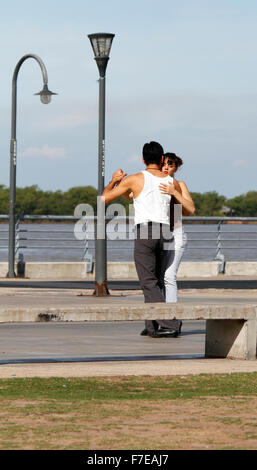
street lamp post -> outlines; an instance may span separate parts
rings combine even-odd
[[[96,33],[88,35],[93,49],[99,72],[99,128],[98,151],[98,196],[101,196],[105,186],[105,102],[105,74],[112,42],[115,35],[108,33]],[[105,230],[105,217],[103,205],[99,202],[98,206],[97,221],[98,230],[95,245],[95,290],[94,294],[97,296],[106,296],[109,294],[107,284],[107,256]],[[100,237],[98,232],[102,232]]]
[[[14,268],[15,260],[15,242],[16,196],[16,165],[17,151],[16,128],[17,104],[17,77],[21,66],[26,59],[32,58],[37,61],[41,69],[44,83],[42,91],[41,91],[35,95],[39,95],[42,103],[47,104],[51,102],[51,96],[57,94],[52,92],[48,88],[48,80],[46,68],[42,60],[37,56],[33,54],[27,54],[22,57],[17,64],[14,71],[12,83],[12,101],[11,124],[10,158],[10,188],[9,211],[9,236],[8,259],[8,272],[7,277],[15,277],[15,272]]]

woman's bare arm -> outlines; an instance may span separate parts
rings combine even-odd
[[[184,199],[184,206],[182,203],[182,215],[188,216],[190,215],[194,215],[195,211],[195,206],[192,198],[185,182],[184,181],[180,181],[178,182],[182,191],[182,196]],[[186,205],[185,203],[186,200]]]

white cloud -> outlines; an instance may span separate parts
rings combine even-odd
[[[66,114],[63,114],[57,117],[49,119],[47,125],[49,128],[54,129],[52,128],[59,129],[66,128],[75,127],[87,124],[93,122],[97,119],[97,114],[95,111],[94,113],[78,111],[73,111],[75,112],[70,112]]]
[[[237,159],[239,160],[236,160],[233,162],[235,167],[242,167],[247,165],[247,161],[242,159]]]
[[[67,153],[65,149],[60,147],[51,147],[47,144],[41,147],[29,147],[26,149],[21,153],[22,157],[34,158],[43,157],[41,158],[54,159],[61,159],[66,157]]]

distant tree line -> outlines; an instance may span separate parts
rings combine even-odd
[[[92,206],[96,215],[97,208],[97,199],[98,191],[92,186],[85,186],[73,187],[66,191],[56,190],[58,191],[43,191],[36,185],[22,188],[16,188],[16,214],[31,215],[74,215],[74,211],[77,205],[85,203]],[[0,185],[0,214],[4,215],[9,213],[9,189],[3,185]],[[124,205],[128,214],[129,201],[122,198],[117,199],[114,203],[120,203]]]
[[[74,209],[79,204],[85,203],[89,204],[93,207],[96,215],[97,201],[97,190],[92,186],[85,186],[73,187],[66,191],[56,190],[58,191],[43,191],[38,186],[35,185],[23,188],[17,188],[16,193],[16,213],[26,215],[74,215]],[[196,209],[195,216],[233,216],[252,217],[257,216],[257,191],[250,191],[230,199],[218,194],[215,190],[210,192],[200,193],[192,192],[191,194],[195,204]],[[9,210],[9,189],[3,185],[0,185],[0,214],[8,214]],[[123,204],[128,215],[128,206],[132,202],[121,198],[114,201]]]
[[[213,192],[197,193],[192,192],[191,195],[194,201],[196,209],[195,216],[227,216],[250,217],[257,217],[257,191],[250,191],[245,194],[242,194],[233,198],[227,199],[224,195],[220,195],[215,191],[211,191]]]

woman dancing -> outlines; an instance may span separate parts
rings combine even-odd
[[[180,220],[176,222],[173,230],[174,238],[174,250],[172,250],[170,263],[164,274],[164,280],[165,298],[166,302],[177,302],[177,274],[180,263],[187,244],[187,236],[181,221],[181,217],[179,217]],[[162,193],[171,195],[173,198],[174,204],[181,204],[182,215],[187,216],[195,213],[195,206],[187,187],[185,181],[177,181],[181,191],[180,193],[173,182],[173,184],[168,184],[160,183],[159,189]],[[174,176],[177,171],[183,164],[183,160],[174,153],[164,153],[164,160],[162,168],[162,172],[174,178]]]

